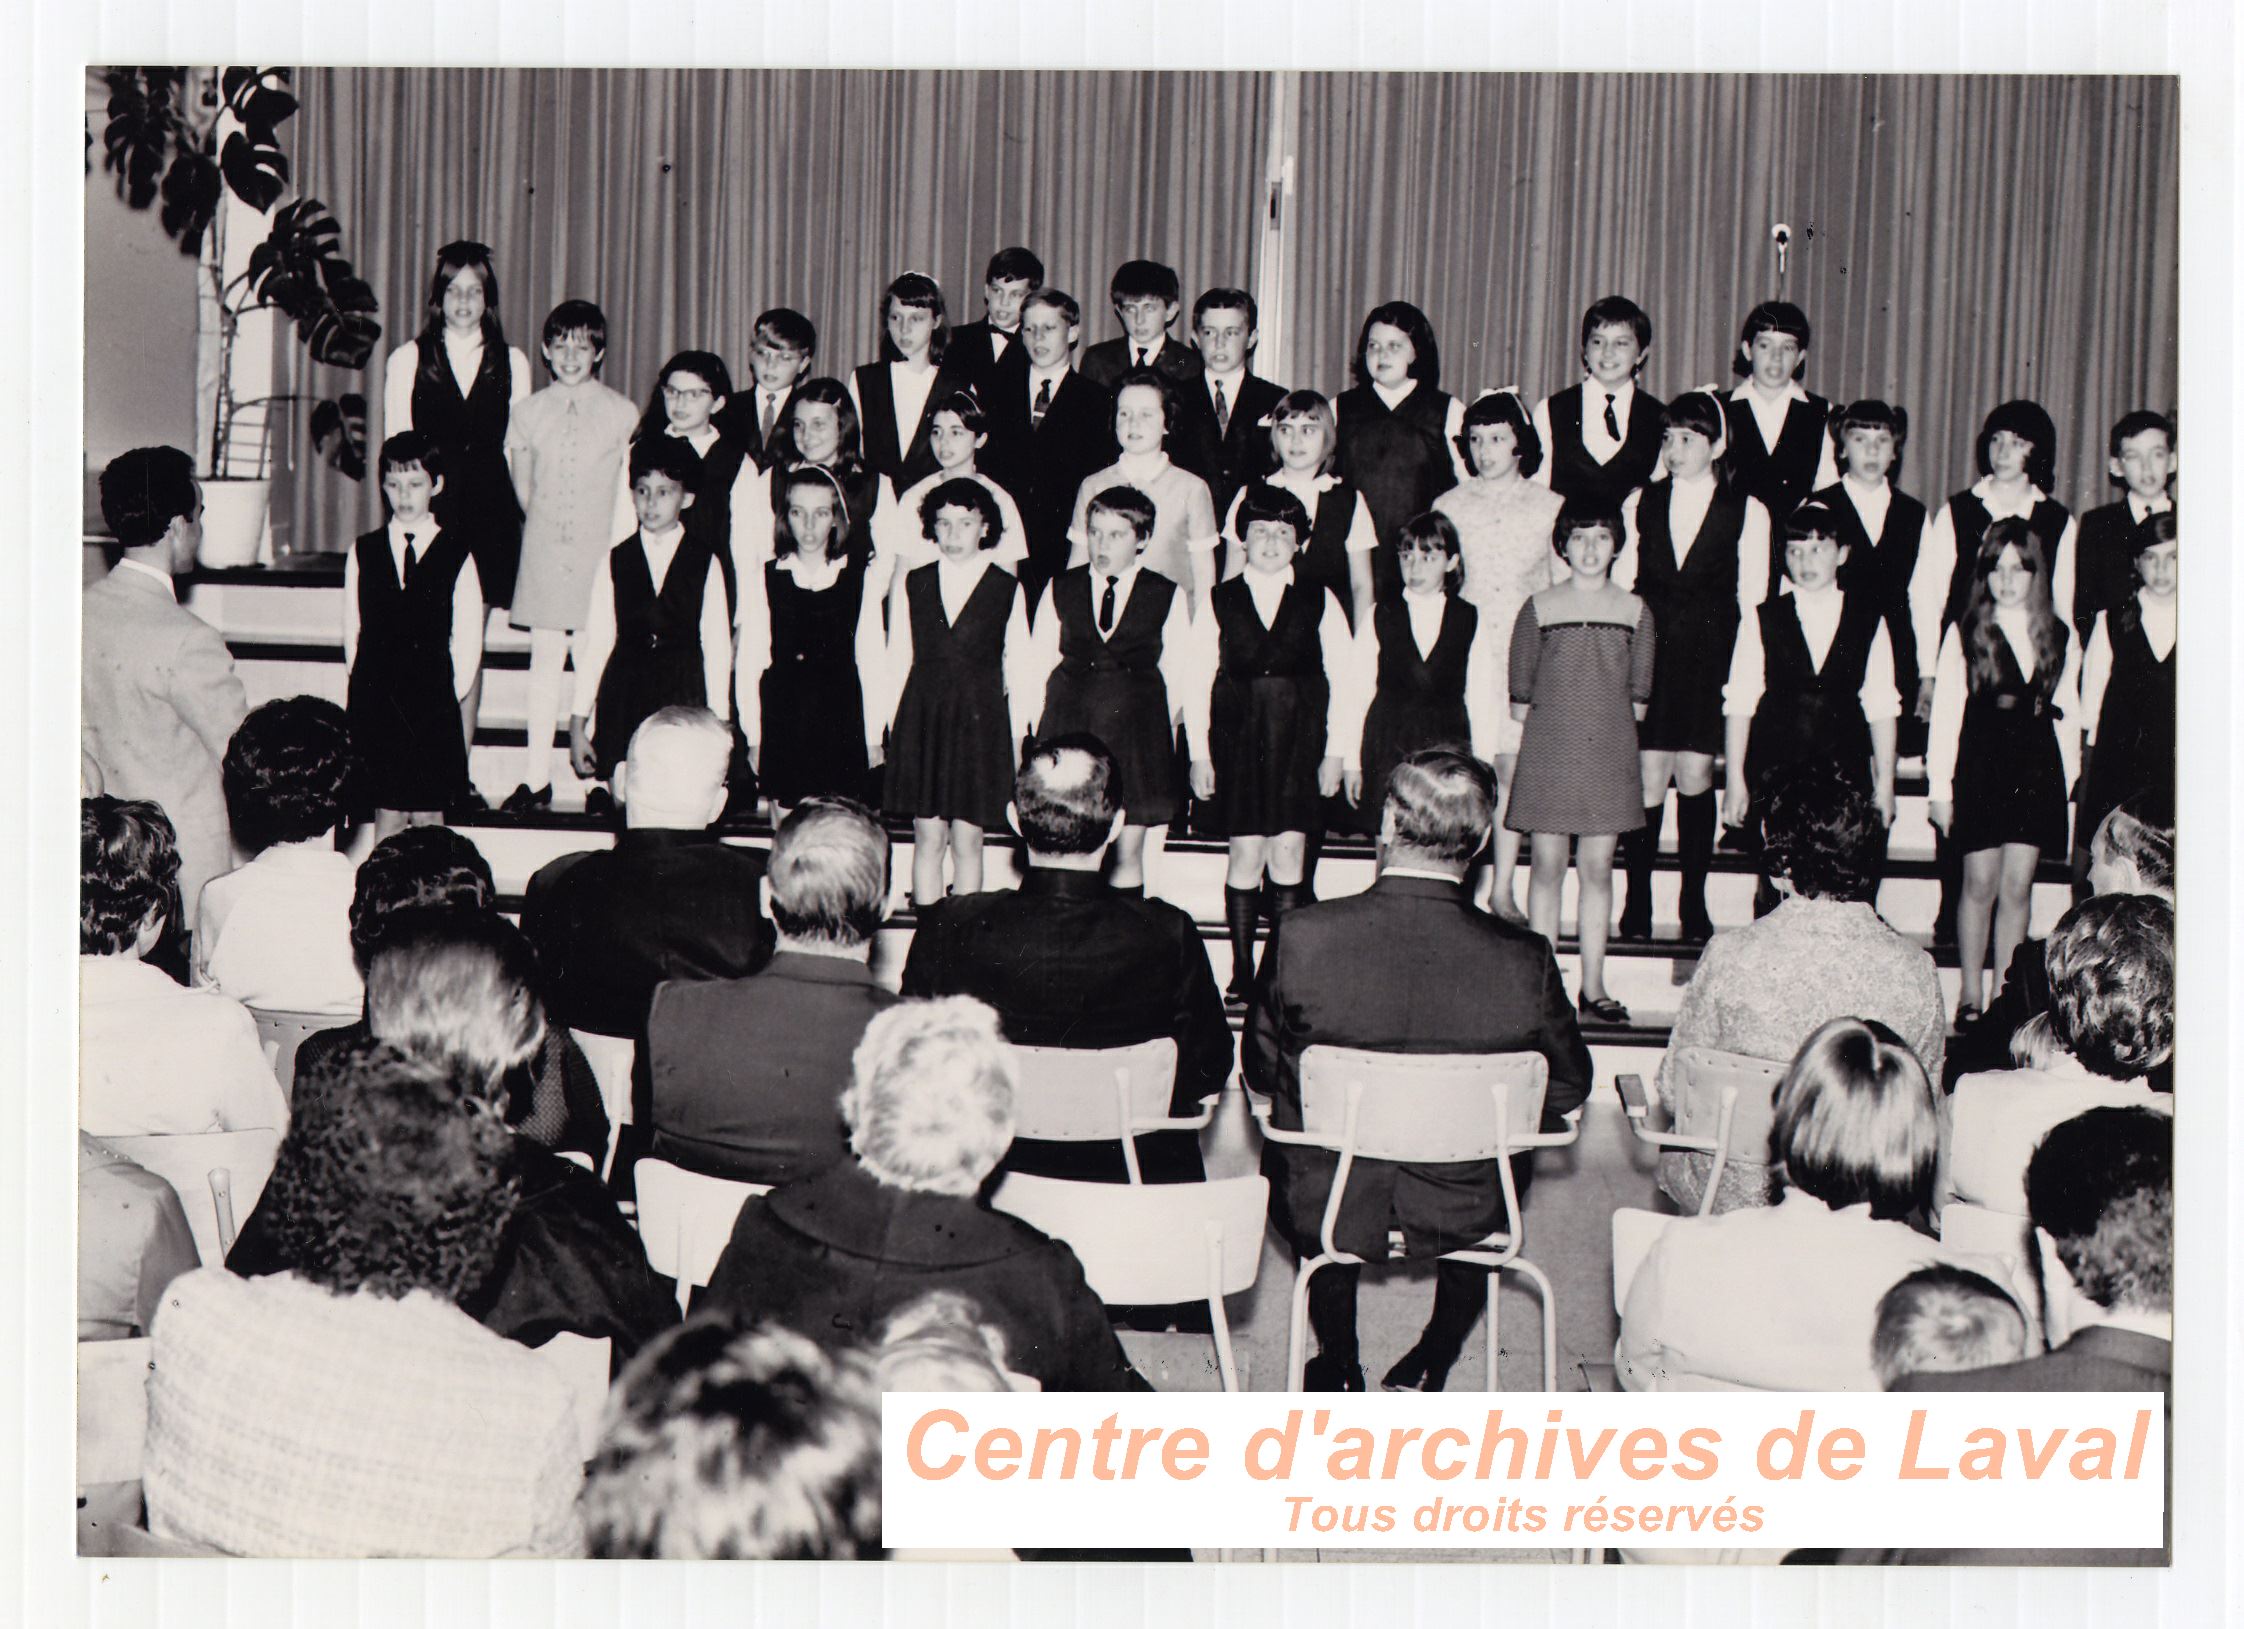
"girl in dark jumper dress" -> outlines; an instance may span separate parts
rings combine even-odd
[[[1384,602],[1400,594],[1401,581],[1394,552],[1403,524],[1431,507],[1433,499],[1456,484],[1459,474],[1450,449],[1462,430],[1463,404],[1439,388],[1440,361],[1437,340],[1424,313],[1408,302],[1394,301],[1375,307],[1365,319],[1355,351],[1355,387],[1339,395],[1334,404],[1337,427],[1336,471],[1365,497],[1380,543],[1373,557],[1374,596]]]

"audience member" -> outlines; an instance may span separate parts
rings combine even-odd
[[[2166,1393],[2167,1536],[2171,1538],[2173,1442],[2172,1381],[2172,1120],[2142,1107],[2092,1109],[2054,1128],[2035,1152],[2027,1174],[2027,1201],[2043,1273],[2049,1350],[2035,1357],[1965,1372],[1918,1372],[1896,1381],[1896,1391],[2097,1391]],[[2089,1549],[1841,1551],[1837,1559],[1849,1563],[1944,1565],[2161,1567],[2169,1562],[2169,1547]]]
[[[357,870],[348,917],[352,959],[362,979],[378,941],[393,925],[427,910],[495,913],[497,896],[489,864],[471,840],[446,826],[408,827],[379,842]],[[565,1029],[549,1023],[536,1054],[508,1077],[506,1119],[517,1131],[548,1148],[600,1158],[607,1146],[608,1122],[592,1069]],[[355,1022],[305,1037],[295,1055],[300,1078],[331,1050],[369,1034],[363,1016]]]
[[[1705,1389],[1705,1385],[1790,1390],[1873,1390],[1872,1337],[1880,1297],[1902,1276],[1942,1258],[1940,1246],[1905,1220],[1929,1208],[1939,1122],[1925,1070],[1896,1032],[1875,1020],[1835,1019],[1817,1028],[1804,1044],[1777,1092],[1771,1147],[1783,1192],[1778,1204],[1671,1222],[1638,1269],[1627,1292],[1616,1357],[1621,1384],[1631,1390]]]
[[[309,695],[267,702],[248,715],[227,747],[222,769],[228,811],[237,847],[254,858],[204,888],[195,920],[193,978],[254,1007],[309,1013],[356,1014],[363,1003],[361,977],[352,954],[348,922],[356,865],[335,843],[354,801],[356,777],[348,719],[335,704]]]
[[[1539,1052],[1550,1062],[1542,1130],[1557,1130],[1588,1095],[1592,1066],[1548,941],[1524,927],[1471,908],[1462,880],[1490,839],[1498,788],[1487,766],[1453,749],[1430,749],[1405,757],[1391,776],[1380,821],[1380,875],[1367,893],[1303,908],[1287,917],[1257,983],[1243,1051],[1247,1083],[1274,1099],[1274,1124],[1301,1130],[1299,1058],[1315,1044],[1425,1054]],[[1401,1227],[1411,1256],[1427,1256],[1477,1243],[1505,1220],[1496,1162],[1422,1166],[1358,1159],[1351,1172],[1333,1237],[1341,1249],[1382,1260],[1390,1228]],[[1441,1261],[1433,1312],[1418,1342],[1383,1378],[1387,1389],[1440,1390],[1486,1300],[1486,1268]],[[1323,1150],[1271,1143],[1263,1151],[1274,1222],[1299,1257],[1314,1256],[1337,1161]],[[1311,1281],[1308,1315],[1320,1349],[1306,1371],[1310,1390],[1363,1390],[1356,1335],[1357,1266],[1324,1267]],[[1513,1163],[1522,1199],[1532,1167],[1524,1156]]]
[[[600,1447],[586,1472],[581,1504],[589,1556],[611,1560],[843,1560],[880,1558],[880,1403],[870,1361],[853,1349],[830,1353],[782,1328],[740,1329],[724,1321],[699,1319],[650,1346],[619,1380],[609,1400]]]
[[[291,1270],[251,1281],[208,1267],[174,1281],[156,1327],[144,1480],[153,1535],[245,1555],[312,1558],[554,1556],[576,1553],[581,1451],[569,1387],[551,1365],[472,1321],[455,1303],[489,1274],[518,1195],[508,1134],[440,1068],[368,1041],[330,1060],[335,1077],[308,1096],[281,1156],[303,1179],[268,1189],[259,1208]]]
[[[634,1040],[643,1033],[654,990],[665,980],[736,978],[757,971],[771,955],[772,930],[757,912],[764,855],[722,843],[711,828],[724,806],[733,732],[718,716],[702,708],[665,707],[637,729],[615,783],[627,826],[611,850],[567,854],[541,868],[528,882],[522,924],[539,957],[554,1020],[570,1028]]]
[[[868,959],[888,901],[890,845],[886,831],[868,809],[844,800],[811,800],[795,808],[774,835],[762,896],[778,934],[776,953],[761,973],[734,980],[666,982],[657,989],[648,1019],[646,1049],[653,1099],[655,1157],[711,1175],[771,1186],[813,1174],[848,1157],[838,1101],[850,1077],[850,1060],[869,1022],[898,998],[873,981]]]
[[[1232,1037],[1204,943],[1190,914],[1164,900],[1116,891],[1102,873],[1128,815],[1119,796],[1115,759],[1103,742],[1089,735],[1066,735],[1033,744],[1022,760],[1008,813],[1028,852],[1019,890],[955,896],[922,912],[901,981],[906,996],[970,995],[996,1008],[1008,1039],[1019,1045],[1080,1049],[1119,1047],[1165,1037],[1177,1043],[1177,1070],[1167,1109],[1173,1117],[1191,1117],[1203,1097],[1220,1092],[1233,1062]],[[1127,1178],[1120,1143],[1063,1143],[1015,1140],[1004,1168],[1066,1179],[1118,1182]],[[1195,1181],[1205,1175],[1196,1132],[1170,1130],[1136,1138],[1141,1172],[1148,1182]],[[1110,1079],[1085,1080],[1084,1089],[1112,1094]]]
[[[1826,765],[1801,765],[1771,774],[1761,802],[1764,870],[1780,901],[1774,910],[1749,925],[1724,929],[1710,940],[1685,991],[1656,1081],[1672,1122],[1679,1108],[1674,1050],[1696,1046],[1778,1063],[1792,1060],[1809,1034],[1836,1017],[1881,1021],[1899,1035],[1932,1080],[1940,1078],[1946,1021],[1938,973],[1930,954],[1883,922],[1872,903],[1885,846],[1885,830],[1868,793]],[[1697,1210],[1711,1166],[1710,1155],[1676,1152],[1661,1157],[1659,1185],[1685,1211]],[[1726,1163],[1714,1212],[1769,1204],[1768,1166],[1733,1157]]]
[[[774,1320],[834,1349],[872,1337],[895,1310],[934,1289],[955,1290],[1004,1336],[1010,1362],[1047,1390],[1113,1390],[1142,1388],[1072,1250],[1016,1218],[987,1208],[977,1198],[1011,1140],[1015,1066],[992,1009],[966,997],[903,1002],[871,1020],[854,1057],[852,1081],[840,1104],[856,1158],[746,1202],[701,1301],[711,1308]]]
[[[177,580],[192,572],[201,538],[202,495],[190,455],[174,447],[141,447],[118,456],[100,474],[103,518],[123,551],[118,564],[83,595],[81,649],[81,747],[99,769],[101,789],[121,800],[146,800],[160,806],[178,834],[181,896],[192,905],[204,885],[232,865],[219,765],[247,709],[247,697],[222,634],[178,603]]]
[[[2015,1361],[2026,1354],[2026,1323],[2016,1300],[1998,1284],[1978,1273],[1944,1263],[1923,1267],[1899,1280],[1878,1302],[1871,1357],[1881,1384],[1890,1391],[1911,1374],[1970,1371]]]
[[[515,1198],[485,1277],[462,1284],[452,1297],[461,1310],[496,1333],[533,1347],[562,1332],[609,1340],[618,1367],[650,1336],[675,1321],[676,1304],[652,1275],[639,1240],[593,1173],[518,1134],[511,1139],[504,1175]],[[373,951],[367,970],[367,1022],[373,1037],[407,1056],[442,1070],[463,1110],[498,1115],[508,1080],[539,1048],[548,1027],[533,987],[531,955],[519,931],[496,915],[423,909],[395,917]],[[323,1175],[317,1160],[292,1143],[284,1148],[262,1199],[228,1257],[229,1270],[248,1277],[297,1269],[288,1222],[307,1204],[299,1189]],[[309,1097],[342,1074],[309,1080],[298,1109],[311,1113]]]
[[[2025,1214],[2024,1177],[2032,1151],[2051,1127],[2098,1106],[2136,1106],[2171,1113],[2171,1094],[2155,1090],[2146,1077],[2171,1058],[2174,1032],[2174,911],[2166,900],[2148,894],[2097,894],[2071,909],[2047,941],[2045,958],[2051,1005],[2018,1033],[2031,1038],[2046,1024],[2051,1056],[2039,1066],[1964,1076],[1945,1104],[1939,1203],[1958,1200],[2012,1214]]]
[[[978,1318],[975,1306],[953,1291],[933,1291],[891,1315],[873,1352],[881,1391],[943,1391],[1000,1392],[1015,1389],[1036,1390],[1035,1382],[1007,1372],[1004,1332]]]
[[[199,1266],[199,1256],[179,1197],[167,1181],[80,1131],[78,1172],[77,1337],[80,1341],[128,1338],[147,1334],[170,1281]]]
[[[171,822],[155,804],[103,796],[82,800],[79,990],[80,1129],[98,1137],[286,1127],[289,1107],[260,1043],[254,1019],[238,1001],[214,991],[185,989],[146,959],[181,913],[180,863]]]

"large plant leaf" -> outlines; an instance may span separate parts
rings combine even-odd
[[[340,227],[318,199],[300,199],[277,210],[269,236],[252,251],[247,269],[248,289],[257,301],[283,311],[294,323],[314,361],[351,370],[365,366],[381,336],[378,299],[340,250]]]
[[[205,154],[189,146],[176,147],[172,162],[160,186],[163,200],[160,218],[163,229],[176,240],[183,254],[199,255],[203,237],[221,202],[221,170]]]
[[[161,182],[175,162],[174,147],[192,151],[196,140],[185,125],[178,102],[187,77],[185,70],[161,68],[111,68],[103,73],[110,93],[103,139],[105,168],[116,175],[119,193],[133,209],[145,209],[155,202]]]
[[[367,439],[367,404],[364,395],[348,393],[339,398],[318,401],[314,406],[310,420],[310,430],[315,450],[327,464],[355,481],[362,480],[366,469]]]
[[[221,166],[226,184],[236,196],[261,213],[271,209],[285,193],[291,175],[286,154],[269,135],[247,126],[228,134],[221,151]]]
[[[227,68],[221,73],[221,90],[228,107],[243,125],[267,135],[296,111],[299,104],[287,88],[291,82],[290,71],[284,68]]]

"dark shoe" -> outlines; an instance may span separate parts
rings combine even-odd
[[[1307,1360],[1304,1369],[1304,1389],[1308,1391],[1343,1392],[1363,1392],[1367,1390],[1365,1374],[1359,1363],[1342,1361],[1328,1354],[1320,1353]]]
[[[1703,907],[1684,911],[1681,918],[1680,937],[1683,942],[1703,944],[1712,938],[1715,930],[1710,918]]]
[[[1234,973],[1227,986],[1225,993],[1225,1000],[1228,1005],[1242,1008],[1251,1004],[1251,980],[1242,973]]]
[[[512,815],[530,815],[551,809],[553,794],[550,784],[534,791],[522,782],[509,794],[500,807],[500,812]]]
[[[1585,996],[1578,999],[1578,1011],[1581,1016],[1607,1025],[1624,1027],[1630,1025],[1631,1019],[1628,1009],[1609,995],[1593,999]]]
[[[468,818],[490,812],[490,804],[476,789],[469,787],[456,796],[448,806],[446,812],[448,818]]]
[[[613,818],[618,812],[618,805],[613,795],[607,788],[596,786],[587,793],[584,810],[587,815],[597,818]]]
[[[1652,915],[1648,897],[1638,895],[1632,890],[1625,904],[1614,935],[1621,941],[1646,942],[1652,938]]]
[[[1960,1033],[1976,1026],[1982,1022],[1984,1014],[1981,1008],[1973,1004],[1965,1003],[1959,1005],[1954,1016],[1953,1029]]]
[[[1447,1376],[1456,1359],[1456,1353],[1445,1360],[1436,1360],[1422,1341],[1402,1357],[1387,1373],[1382,1381],[1382,1390],[1390,1392],[1413,1391],[1436,1392],[1443,1390]]]

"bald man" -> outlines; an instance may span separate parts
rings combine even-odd
[[[728,726],[704,707],[669,707],[639,725],[614,781],[627,826],[612,849],[564,855],[541,868],[529,882],[521,923],[537,952],[553,1018],[568,1027],[634,1040],[642,1033],[654,990],[665,980],[733,979],[755,973],[770,959],[775,933],[758,908],[766,856],[757,850],[723,844],[711,827],[724,807],[732,738]]]

